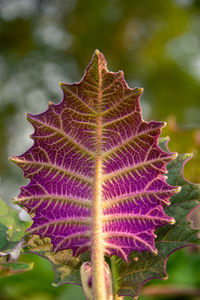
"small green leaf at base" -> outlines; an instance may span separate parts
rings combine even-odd
[[[90,260],[90,257],[88,253],[83,254],[78,257],[74,257],[71,250],[66,250],[60,251],[56,253],[52,251],[52,244],[50,239],[48,238],[41,239],[37,236],[33,236],[30,243],[29,242],[28,251],[36,254],[50,261],[52,265],[53,269],[55,273],[55,280],[52,285],[56,287],[63,284],[68,283],[73,283],[81,285],[80,268],[83,262]]]

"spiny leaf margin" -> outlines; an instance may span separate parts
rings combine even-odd
[[[160,228],[156,233],[157,234],[156,245],[159,251],[157,256],[145,252],[141,253],[135,252],[131,253],[131,261],[128,265],[124,263],[124,261],[114,256],[110,258],[106,257],[107,262],[111,265],[112,269],[113,281],[115,284],[115,291],[121,296],[131,296],[137,298],[143,285],[147,282],[155,278],[162,279],[167,279],[168,275],[166,270],[168,257],[176,251],[184,247],[198,244],[197,232],[191,228],[191,224],[189,221],[189,216],[193,210],[197,208],[200,201],[200,186],[192,184],[184,178],[183,173],[184,165],[192,158],[192,154],[181,154],[172,162],[168,166],[168,180],[171,185],[178,185],[182,186],[182,191],[170,200],[175,203],[179,199],[181,204],[184,200],[183,195],[187,189],[190,196],[191,196],[191,201],[186,209],[185,214],[180,218],[184,225],[181,231],[190,233],[188,242],[180,244],[172,244],[169,249],[166,249],[165,245],[159,242],[162,238],[169,230],[178,226],[176,222],[173,227],[165,226]],[[57,286],[68,283],[81,284],[79,269],[83,262],[90,261],[89,253],[87,256],[82,255],[77,258],[74,258],[70,250],[65,250],[61,256],[65,254],[68,258],[70,262],[68,266],[67,258],[62,266],[62,262],[59,258],[59,253],[61,252],[55,253],[51,252],[52,248],[52,245],[49,239],[40,240],[39,237],[34,237],[36,242],[30,243],[28,250],[49,260],[53,267],[55,274],[55,280],[53,284]],[[120,274],[130,272],[131,266],[135,267],[136,281],[134,292],[125,290],[122,287],[123,283],[117,282],[116,277]],[[139,275],[141,267],[138,264],[148,264],[154,268],[150,273],[146,274]],[[167,150],[168,138],[161,138],[159,144],[163,149]],[[173,205],[166,209],[171,210],[167,213],[177,219],[176,212]],[[73,264],[71,262],[74,262],[74,268],[71,268],[71,272],[69,272],[70,268]],[[67,268],[67,274],[64,266],[65,264]],[[197,201],[192,199],[197,197]],[[130,285],[134,286],[135,282]],[[146,265],[146,273],[148,269]],[[38,242],[40,246],[38,248]],[[142,278],[144,276],[144,281]]]
[[[168,171],[168,177],[167,182],[171,185],[177,185],[181,186],[181,190],[178,194],[174,195],[171,199],[172,204],[168,207],[165,210],[168,214],[176,219],[176,223],[172,226],[167,225],[156,230],[157,239],[156,240],[156,246],[158,250],[158,254],[156,256],[146,252],[139,253],[134,251],[131,255],[130,263],[126,264],[119,258],[114,255],[111,259],[113,281],[115,284],[115,292],[120,296],[129,296],[135,299],[139,298],[140,290],[144,284],[153,279],[168,279],[167,268],[167,261],[170,255],[182,248],[190,246],[197,246],[200,242],[197,233],[198,232],[196,228],[192,228],[189,218],[190,214],[200,206],[200,185],[193,184],[184,177],[183,172],[185,164],[192,158],[192,154],[180,154],[175,160],[169,163],[167,167]],[[169,138],[162,138],[160,141],[160,146],[164,149],[168,151],[168,144]],[[171,240],[167,243],[164,236],[170,236]],[[177,234],[176,230],[180,230],[180,235]],[[177,210],[173,208],[177,206]]]

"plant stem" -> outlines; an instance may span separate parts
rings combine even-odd
[[[93,298],[96,300],[105,300],[106,298],[105,276],[104,273],[104,252],[102,232],[102,224],[101,195],[101,183],[100,179],[101,175],[101,159],[97,159],[96,166],[96,180],[95,193],[93,209],[93,213],[92,244],[92,255],[91,259],[92,265],[92,282]]]

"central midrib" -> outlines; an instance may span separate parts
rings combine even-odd
[[[92,230],[91,228],[92,234],[92,278],[93,298],[97,300],[102,300],[106,299],[105,283],[104,274],[104,247],[102,229],[102,155],[101,150],[102,128],[101,103],[102,99],[102,79],[101,68],[99,65],[99,60],[97,57],[98,61],[99,80],[98,91],[98,103],[97,124],[96,151],[95,170],[94,193],[92,215]]]

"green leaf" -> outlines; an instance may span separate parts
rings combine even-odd
[[[0,222],[2,226],[7,227],[7,232],[8,238],[10,242],[18,242],[25,234],[25,230],[30,226],[30,222],[25,222],[19,219],[19,211],[16,210],[8,206],[4,201],[0,199]],[[0,246],[1,247],[2,247],[1,243]]]
[[[37,236],[33,236],[28,247],[28,251],[36,254],[50,261],[53,267],[55,274],[55,279],[53,285],[58,286],[66,283],[70,283],[81,284],[80,269],[83,262],[90,260],[89,253],[85,253],[77,257],[72,256],[72,250],[62,250],[56,253],[51,250],[53,246],[51,242],[50,238],[46,238],[42,239]]]
[[[11,276],[9,275],[14,275],[27,271],[31,270],[33,267],[33,263],[14,262],[8,262],[6,263],[0,263],[0,277]]]
[[[3,249],[8,244],[7,235],[7,227],[3,224],[0,223],[0,249]]]
[[[115,291],[119,296],[126,295],[138,298],[141,287],[148,281],[155,278],[166,279],[168,278],[166,267],[168,257],[175,251],[183,247],[199,243],[199,240],[197,236],[197,232],[193,229],[189,220],[189,216],[192,210],[194,210],[200,203],[200,185],[193,184],[186,180],[183,175],[183,168],[185,164],[192,156],[191,154],[184,154],[178,156],[176,159],[168,164],[168,177],[167,181],[170,185],[177,186],[181,186],[181,192],[175,195],[171,199],[171,205],[165,209],[166,213],[170,216],[175,218],[176,222],[173,226],[164,226],[159,228],[156,232],[157,237],[156,242],[156,246],[158,250],[158,255],[152,255],[151,253],[143,252],[142,253],[134,252],[131,255],[130,263],[126,263],[121,259],[114,256],[111,259],[112,271],[115,284]],[[167,150],[167,139],[160,139],[160,146],[166,150]]]
[[[19,212],[11,208],[4,202],[0,198],[0,277],[5,276],[12,275],[26,271],[31,270],[34,264],[29,264],[21,262],[15,262],[19,257],[21,252],[27,241],[25,234],[25,230],[30,224],[21,220],[18,215]]]

